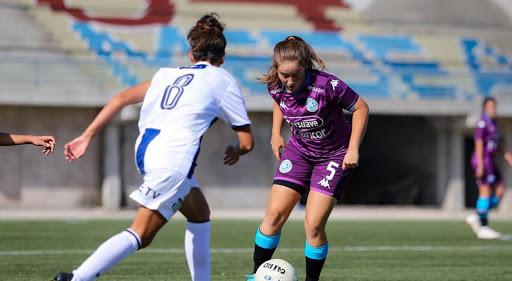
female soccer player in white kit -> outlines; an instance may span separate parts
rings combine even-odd
[[[95,279],[135,251],[148,246],[158,231],[179,209],[189,221],[187,228],[185,248],[192,280],[199,281],[210,280],[209,223],[209,207],[195,180],[193,172],[200,146],[201,137],[219,116],[237,132],[238,144],[228,145],[225,151],[224,163],[230,165],[235,164],[240,156],[252,150],[253,138],[242,94],[233,77],[226,71],[219,67],[224,61],[226,41],[223,32],[223,27],[216,14],[209,14],[202,17],[190,31],[187,38],[191,47],[189,57],[194,65],[180,68],[162,68],[154,76],[152,80],[133,87],[115,96],[102,110],[81,136],[66,144],[64,150],[65,158],[70,161],[76,160],[84,154],[95,135],[126,105],[143,102],[138,125],[140,133],[135,146],[136,165],[145,179],[140,187],[129,196],[141,205],[131,225],[127,230],[112,237],[101,245],[90,257],[71,273],[61,272],[54,277],[55,281],[87,281]]]

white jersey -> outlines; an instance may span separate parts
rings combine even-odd
[[[226,70],[211,65],[205,62],[201,62],[193,66],[177,68],[161,68],[154,76],[143,102],[138,125],[140,133],[135,145],[136,163],[139,170],[143,175],[150,170],[163,168],[172,170],[191,178],[199,150],[201,137],[219,116],[233,128],[250,124],[241,90],[237,85],[236,80]]]

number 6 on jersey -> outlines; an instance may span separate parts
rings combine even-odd
[[[165,89],[162,99],[161,104],[161,108],[165,110],[169,110],[174,108],[184,91],[184,87],[190,84],[194,77],[194,74],[188,74],[177,78],[172,85],[168,85]]]

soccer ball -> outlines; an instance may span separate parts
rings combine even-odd
[[[280,259],[271,259],[260,265],[256,272],[255,277],[255,281],[297,281],[298,278],[294,269],[292,265],[288,262],[284,260]]]

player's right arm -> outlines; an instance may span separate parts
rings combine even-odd
[[[283,115],[280,108],[278,104],[274,101],[273,108],[272,130],[271,141],[271,147],[274,155],[277,160],[280,160],[280,156],[281,152],[285,145],[285,141],[281,133],[282,124],[283,120]]]
[[[26,135],[19,135],[0,132],[0,145],[3,146],[19,145],[24,144],[32,144],[36,146],[44,146],[42,153],[46,155],[54,151],[55,144],[56,142],[54,136],[48,136]]]
[[[483,162],[483,140],[481,139],[475,139],[475,151],[477,163],[475,174],[477,178],[479,178],[483,176],[484,169]]]
[[[475,149],[476,160],[477,162],[475,173],[476,178],[480,178],[483,176],[484,172],[484,162],[483,160],[484,148],[483,133],[484,135],[485,124],[483,120],[481,120],[478,124],[477,128],[474,135]]]
[[[65,144],[64,149],[64,155],[66,159],[71,162],[81,157],[87,150],[91,142],[94,138],[109,121],[113,119],[115,115],[127,105],[139,103],[143,101],[146,93],[152,81],[146,81],[122,92],[114,96],[99,113],[92,122],[80,136]]]

